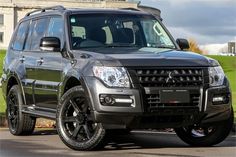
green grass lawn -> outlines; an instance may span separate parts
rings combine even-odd
[[[5,102],[2,95],[2,90],[0,87],[0,115],[3,113],[5,113],[5,107],[6,109],[5,105]]]
[[[230,81],[231,88],[232,88],[233,103],[235,114],[235,118],[236,116],[236,57],[228,56],[214,56],[210,55],[212,56],[207,56],[213,58],[219,61],[219,62],[223,68],[225,72],[225,73]],[[6,112],[5,111],[5,103],[2,96],[2,91],[0,87],[0,113]],[[2,67],[3,59],[5,55],[5,51],[1,50],[0,51],[0,77],[2,74]]]
[[[0,87],[0,115],[4,113],[5,113],[5,102],[2,95],[2,90]],[[2,68],[3,63],[3,59],[5,55],[5,51],[1,50],[0,51],[0,78],[2,75],[2,69],[3,67]]]
[[[0,51],[0,78],[2,74],[3,64],[3,60],[5,56],[5,51],[1,50]]]

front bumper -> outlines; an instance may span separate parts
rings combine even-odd
[[[161,128],[171,127],[172,128],[178,127],[185,126],[197,123],[210,123],[225,120],[230,117],[231,109],[231,97],[230,90],[228,86],[224,86],[206,89],[197,87],[195,88],[187,89],[193,92],[198,91],[200,92],[200,96],[199,105],[195,106],[170,106],[172,107],[165,106],[157,108],[158,109],[152,112],[147,110],[147,105],[145,101],[145,96],[147,92],[155,92],[156,88],[149,89],[145,89],[139,86],[134,87],[129,89],[125,88],[107,88],[102,82],[97,79],[93,77],[87,77],[85,79],[88,91],[90,103],[93,108],[93,115],[95,121],[103,124],[105,128],[112,129],[121,129],[128,128],[132,129]],[[119,101],[112,104],[104,104],[100,97],[106,95],[117,98],[120,100],[126,100],[124,101]],[[216,96],[220,96],[220,95],[228,97],[228,101],[216,104],[213,104],[212,99]],[[130,99],[133,101],[125,101]]]
[[[219,87],[216,87],[207,89],[205,92],[205,99],[203,102],[204,107],[202,112],[204,113],[204,117],[201,122],[202,123],[207,123],[216,122],[228,119],[230,117],[232,108],[232,97],[231,92],[228,86],[223,86]],[[214,97],[218,97],[216,96],[223,96],[228,99],[224,102],[222,102],[214,104],[212,100],[213,100]]]

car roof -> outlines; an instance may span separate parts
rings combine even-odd
[[[83,8],[79,9],[67,9],[73,13],[106,13],[104,14],[108,13],[107,14],[113,13],[111,14],[126,14],[141,15],[151,15],[147,13],[136,9],[130,8],[113,9],[111,9],[107,8],[109,9],[99,8],[93,9],[89,8],[85,9],[87,8]]]
[[[141,11],[137,9],[131,8],[111,9],[103,8],[95,8],[97,9],[91,8],[65,8],[62,6],[55,6],[53,7],[44,8],[36,10],[35,10],[26,14],[26,15],[21,21],[29,20],[30,19],[39,17],[43,16],[54,15],[62,15],[67,13],[72,14],[103,14],[101,13],[108,14],[119,14],[136,15],[152,15],[146,12],[142,11]]]

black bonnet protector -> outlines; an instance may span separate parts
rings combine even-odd
[[[127,67],[134,66],[144,66],[167,67],[165,66],[172,67],[177,67],[175,66],[182,67],[207,67],[211,66],[211,63],[208,58],[201,55],[189,52],[173,51],[169,51],[167,52],[155,54],[142,54],[138,53],[134,54],[107,54],[107,59],[101,59],[100,62],[105,66],[123,66]],[[121,65],[116,65],[119,64]]]

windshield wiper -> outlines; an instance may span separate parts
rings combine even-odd
[[[125,44],[121,43],[123,44],[119,43],[115,44],[117,43],[113,44],[108,44],[96,46],[90,46],[84,47],[80,47],[80,49],[84,49],[97,48],[106,48],[121,47],[139,47],[137,45],[131,44]]]
[[[137,45],[133,44],[119,43],[112,43],[114,44],[108,44],[104,46],[106,47],[110,47],[108,48],[113,47],[139,47]]]
[[[172,46],[168,46],[160,45],[161,46],[157,46],[156,48],[160,48],[171,49],[176,49],[176,48]]]

